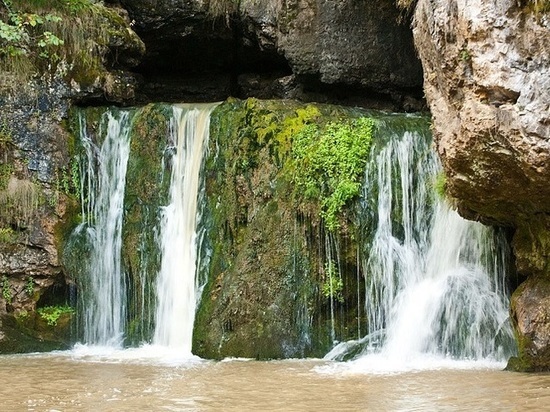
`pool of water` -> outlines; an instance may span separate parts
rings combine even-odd
[[[318,360],[292,360],[263,362],[251,360],[235,359],[218,362],[201,360],[197,358],[182,359],[167,356],[151,347],[147,355],[136,351],[121,351],[116,354],[76,350],[51,354],[0,356],[0,410],[7,411],[284,411],[387,411],[466,410],[470,411],[541,410],[550,406],[550,374],[524,374],[501,371],[499,364],[483,363],[426,363],[424,368],[413,365],[407,368],[383,368],[383,360],[366,358],[359,362],[343,363]]]

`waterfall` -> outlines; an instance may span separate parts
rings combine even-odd
[[[201,287],[198,283],[196,274],[197,262],[197,236],[199,177],[204,152],[208,142],[210,114],[215,105],[204,105],[200,108],[185,106],[174,107],[174,112],[172,129],[175,152],[172,158],[172,168],[170,190],[170,204],[163,208],[161,220],[161,237],[160,242],[162,254],[161,267],[156,286],[158,301],[154,339],[155,344],[180,349],[185,353],[191,354],[193,324],[197,302],[200,297]]]
[[[216,105],[204,105],[157,106],[134,110],[106,109],[98,124],[87,125],[86,112],[79,112],[81,197],[83,221],[72,234],[65,251],[80,288],[79,312],[83,329],[83,341],[89,346],[120,348],[127,343],[148,344],[176,350],[179,356],[190,356],[195,312],[204,285],[198,280],[197,271],[202,232],[196,227],[200,217],[199,199],[201,186],[200,174],[208,142],[210,114]],[[140,150],[147,133],[143,128],[143,122],[151,118],[151,113],[157,124],[166,126],[167,134],[146,148],[145,155],[154,155],[143,164]],[[150,175],[157,181],[141,181],[140,165],[159,165]],[[152,199],[151,192],[156,196],[152,203],[143,204],[143,198]],[[137,129],[142,140],[130,139]],[[171,176],[169,184],[164,183],[164,171]],[[147,332],[154,317],[154,331]],[[141,185],[146,185],[146,191],[135,190]],[[126,213],[134,213],[129,221]],[[138,215],[143,222],[136,221]],[[146,252],[155,256],[144,256]]]
[[[360,215],[366,226],[363,230],[364,243],[359,259],[365,278],[366,335],[359,341],[345,342],[334,348],[325,358],[332,359],[363,358],[374,353],[395,364],[405,364],[423,356],[438,356],[443,358],[476,360],[481,359],[505,360],[513,346],[512,332],[508,319],[505,279],[509,256],[503,236],[480,224],[462,219],[434,189],[434,183],[441,168],[436,155],[430,147],[429,131],[393,131],[381,120],[379,132],[391,136],[379,141],[366,168]]]
[[[105,136],[102,144],[98,147],[88,135],[84,119],[81,116],[81,142],[86,154],[81,173],[86,178],[82,180],[82,196],[87,192],[88,200],[82,202],[84,222],[76,231],[86,230],[90,251],[89,274],[83,287],[84,301],[82,305],[84,324],[84,342],[104,346],[121,346],[123,341],[125,313],[125,283],[121,265],[121,238],[124,194],[130,139],[130,112],[125,112],[107,112],[103,115],[100,125],[99,136]]]

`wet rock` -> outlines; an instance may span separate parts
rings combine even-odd
[[[425,92],[432,113],[436,145],[446,171],[448,192],[455,200],[460,213],[467,218],[510,227],[515,231],[513,246],[519,276],[530,278],[514,293],[513,311],[516,321],[520,360],[528,360],[526,369],[550,369],[546,314],[550,311],[545,280],[550,277],[548,236],[550,207],[550,140],[549,103],[550,99],[550,28],[547,16],[530,6],[532,2],[502,1],[497,3],[485,0],[470,4],[453,0],[438,2],[419,0],[415,13],[414,36],[417,49],[423,64]]]
[[[506,369],[521,371],[547,371],[550,360],[550,280],[540,277],[531,277],[515,291],[512,298],[511,315],[516,332],[519,349],[518,357],[511,358]]]

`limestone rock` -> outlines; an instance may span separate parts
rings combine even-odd
[[[550,176],[550,59],[550,24],[548,16],[529,6],[532,2],[478,0],[471,2],[460,0],[433,1],[419,0],[415,13],[414,32],[415,44],[423,64],[425,93],[433,118],[434,138],[446,172],[448,192],[455,199],[461,214],[468,218],[510,227],[516,232],[512,244],[519,276],[530,276],[514,294],[512,308],[518,341],[520,362],[512,362],[512,369],[537,370],[550,370],[550,290],[548,286],[550,246],[550,191],[548,187]]]
[[[507,368],[512,370],[529,371],[536,371],[547,370],[550,359],[550,279],[531,277],[516,290],[512,298],[512,319],[518,335],[519,356],[510,360]]]
[[[457,199],[460,210],[466,216],[512,225],[535,213],[550,213],[550,190],[546,187],[550,174],[550,60],[550,28],[546,19],[518,6],[517,1],[507,0],[496,3],[486,0],[471,2],[452,0],[440,2],[420,0],[416,10],[414,32],[416,45],[424,68],[425,93],[433,116],[435,140],[447,174],[449,193]]]

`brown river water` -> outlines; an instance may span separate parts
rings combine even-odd
[[[233,360],[218,362],[200,360],[169,362],[130,356],[109,357],[77,355],[74,351],[41,355],[0,356],[0,411],[456,411],[527,411],[550,410],[550,374],[520,374],[499,370],[500,365],[477,365],[459,364],[429,370],[385,371],[374,368],[369,373],[368,360],[363,363],[341,363],[318,360],[295,360],[262,362],[250,360]]]

